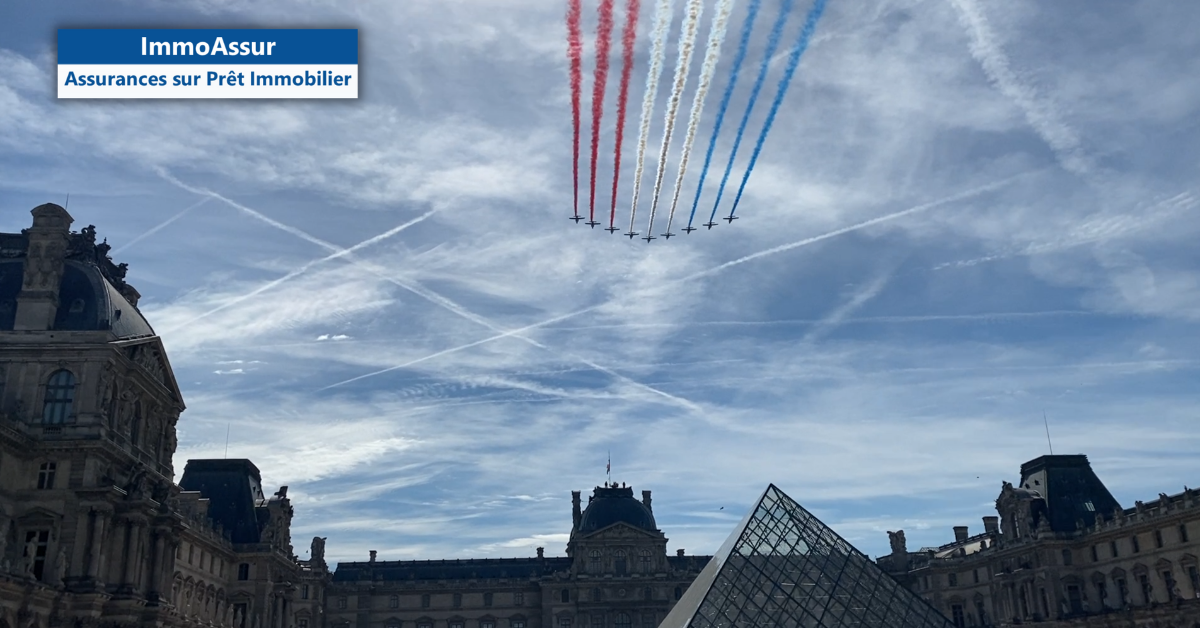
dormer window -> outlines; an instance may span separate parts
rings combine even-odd
[[[75,385],[74,375],[68,370],[58,370],[51,375],[47,382],[44,399],[42,422],[48,424],[63,424],[70,415],[73,408],[73,400]]]

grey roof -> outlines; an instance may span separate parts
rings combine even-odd
[[[1021,468],[1021,486],[1025,485],[1030,477],[1044,471],[1047,485],[1037,488],[1045,502],[1051,529],[1057,532],[1071,532],[1077,529],[1077,522],[1081,520],[1087,525],[1091,525],[1098,514],[1106,519],[1111,518],[1120,505],[1092,469],[1086,455],[1046,455],[1025,463]]]
[[[222,526],[234,543],[259,543],[261,531],[266,524],[267,510],[259,505],[263,500],[259,469],[248,459],[209,459],[188,461],[179,484],[185,491],[197,491],[210,502],[208,513],[213,522]]]
[[[608,527],[619,522],[652,532],[657,531],[657,526],[652,511],[634,497],[632,487],[610,488],[596,487],[587,507],[583,512],[578,531],[582,534],[589,534]]]
[[[458,580],[510,578],[517,579],[537,578],[570,569],[571,559],[567,557],[545,558],[469,559],[364,562],[339,563],[332,577],[335,582],[378,579],[388,581],[413,580]]]

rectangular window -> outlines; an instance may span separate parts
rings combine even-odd
[[[24,553],[26,559],[30,558],[28,553],[33,550],[33,575],[36,580],[42,580],[44,572],[48,546],[49,534],[49,530],[31,530],[26,533]]]
[[[421,597],[421,608],[430,608],[431,604],[431,598],[430,594],[423,594]]]
[[[950,587],[957,586],[957,574],[951,572],[948,576],[948,583]]]
[[[1099,562],[1098,554],[1098,550],[1096,544],[1091,547],[1091,556],[1092,562]]]
[[[1061,553],[1062,555],[1062,564],[1065,566],[1071,566],[1073,563],[1073,557],[1072,553],[1070,549],[1063,549]]]
[[[462,593],[454,593],[452,596],[452,606],[455,608],[460,608],[462,605]]]
[[[1118,546],[1116,541],[1112,541],[1110,544],[1110,548],[1111,558],[1115,558],[1119,557]]]
[[[517,592],[513,594],[513,605],[520,606],[524,604],[524,594],[521,592]]]
[[[234,616],[236,623],[235,628],[246,628],[248,624],[249,620],[247,616],[248,612],[248,605],[245,603],[234,603]]]
[[[1168,600],[1173,602],[1176,598],[1176,583],[1173,577],[1173,573],[1169,570],[1162,572],[1162,575]]]
[[[656,628],[657,624],[656,620],[656,616],[653,614],[642,614],[642,622],[641,624],[642,628]]]
[[[449,628],[464,628],[464,622],[460,621],[450,621],[448,625]]]
[[[1138,536],[1135,535],[1131,537],[1132,553],[1140,553],[1140,544]]]
[[[347,609],[348,605],[348,599],[344,596],[338,598],[337,603],[337,607],[339,610],[343,610]]]
[[[389,597],[389,601],[388,603],[389,607],[394,609],[399,607],[399,598],[396,594]]]
[[[566,617],[560,617],[558,623],[559,628],[571,628],[571,619]]]
[[[526,628],[526,624],[525,620],[519,619],[510,620],[510,628]]]
[[[308,620],[304,618],[301,618],[297,619],[297,628],[308,628]]]
[[[975,584],[981,583],[980,582],[979,570],[977,568],[973,570],[973,580]]]
[[[955,604],[951,606],[952,614],[952,618],[955,628],[965,628],[966,624],[964,610],[962,605]]]
[[[1181,543],[1185,543],[1189,542],[1188,530],[1187,529],[1187,523],[1179,524],[1179,535]]]
[[[238,581],[245,581],[249,580],[250,565],[247,563],[240,563],[238,567]]]
[[[301,600],[309,600],[309,585],[305,584],[306,585],[302,585],[301,592]]]
[[[56,471],[56,462],[47,462],[41,464],[39,469],[37,485],[37,489],[53,489]]]
[[[491,607],[493,604],[493,594],[489,592],[483,594],[484,607]]]
[[[1067,590],[1067,594],[1070,611],[1073,614],[1078,614],[1083,612],[1081,589],[1075,585],[1068,585]]]
[[[1147,574],[1139,574],[1137,577],[1141,590],[1143,603],[1148,605],[1153,601],[1151,587]]]
[[[605,620],[604,615],[600,614],[593,614],[591,617],[591,622],[590,624],[591,628],[604,628]]]
[[[1161,530],[1155,530],[1154,533],[1156,548],[1161,548],[1164,546],[1164,542],[1163,535]]]
[[[495,620],[480,620],[480,628],[496,628]]]
[[[1103,580],[1097,580],[1096,583],[1098,594],[1099,600],[1102,608],[1104,606],[1107,596],[1107,591],[1106,582]]]
[[[1117,579],[1118,597],[1118,603],[1119,607],[1123,607],[1129,603],[1129,592],[1127,582],[1124,578]]]

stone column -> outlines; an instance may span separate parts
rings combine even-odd
[[[162,556],[164,549],[165,542],[161,534],[156,531],[152,533],[154,539],[153,549],[150,556],[147,579],[147,592],[148,596],[157,597],[161,597],[161,590]]]
[[[100,567],[103,557],[106,514],[101,511],[93,511],[92,532],[92,542],[89,550],[86,575],[91,579],[98,579],[100,576]]]

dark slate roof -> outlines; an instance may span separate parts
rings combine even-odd
[[[189,460],[179,483],[185,491],[199,491],[202,497],[210,500],[209,515],[213,522],[222,526],[234,543],[259,543],[260,533],[266,521],[260,521],[262,515],[258,506],[263,499],[259,470],[250,460],[242,459],[222,460]]]
[[[67,260],[60,286],[59,305],[53,330],[86,331],[109,330],[120,339],[154,335],[153,329],[137,309],[111,284],[97,265],[74,260]],[[0,330],[11,331],[14,326],[17,296],[21,289],[24,271],[24,259],[0,259]]]
[[[712,556],[686,556],[668,556],[668,563],[673,570],[698,572],[703,569],[712,558]]]
[[[380,579],[389,581],[412,580],[458,580],[515,578],[520,579],[545,576],[570,569],[571,559],[567,557],[545,558],[467,559],[409,561],[351,562],[337,564],[333,577],[334,582],[343,582]]]
[[[596,487],[587,507],[583,512],[578,531],[582,534],[590,534],[619,522],[653,532],[658,530],[652,512],[640,501],[634,498],[632,488],[608,488]]]
[[[1045,501],[1052,531],[1060,532],[1071,532],[1076,530],[1078,520],[1082,520],[1087,525],[1093,525],[1097,513],[1109,520],[1120,505],[1093,471],[1086,455],[1046,455],[1025,463],[1021,468],[1021,486],[1025,485],[1032,476],[1044,471],[1046,475],[1045,486],[1035,487]]]

